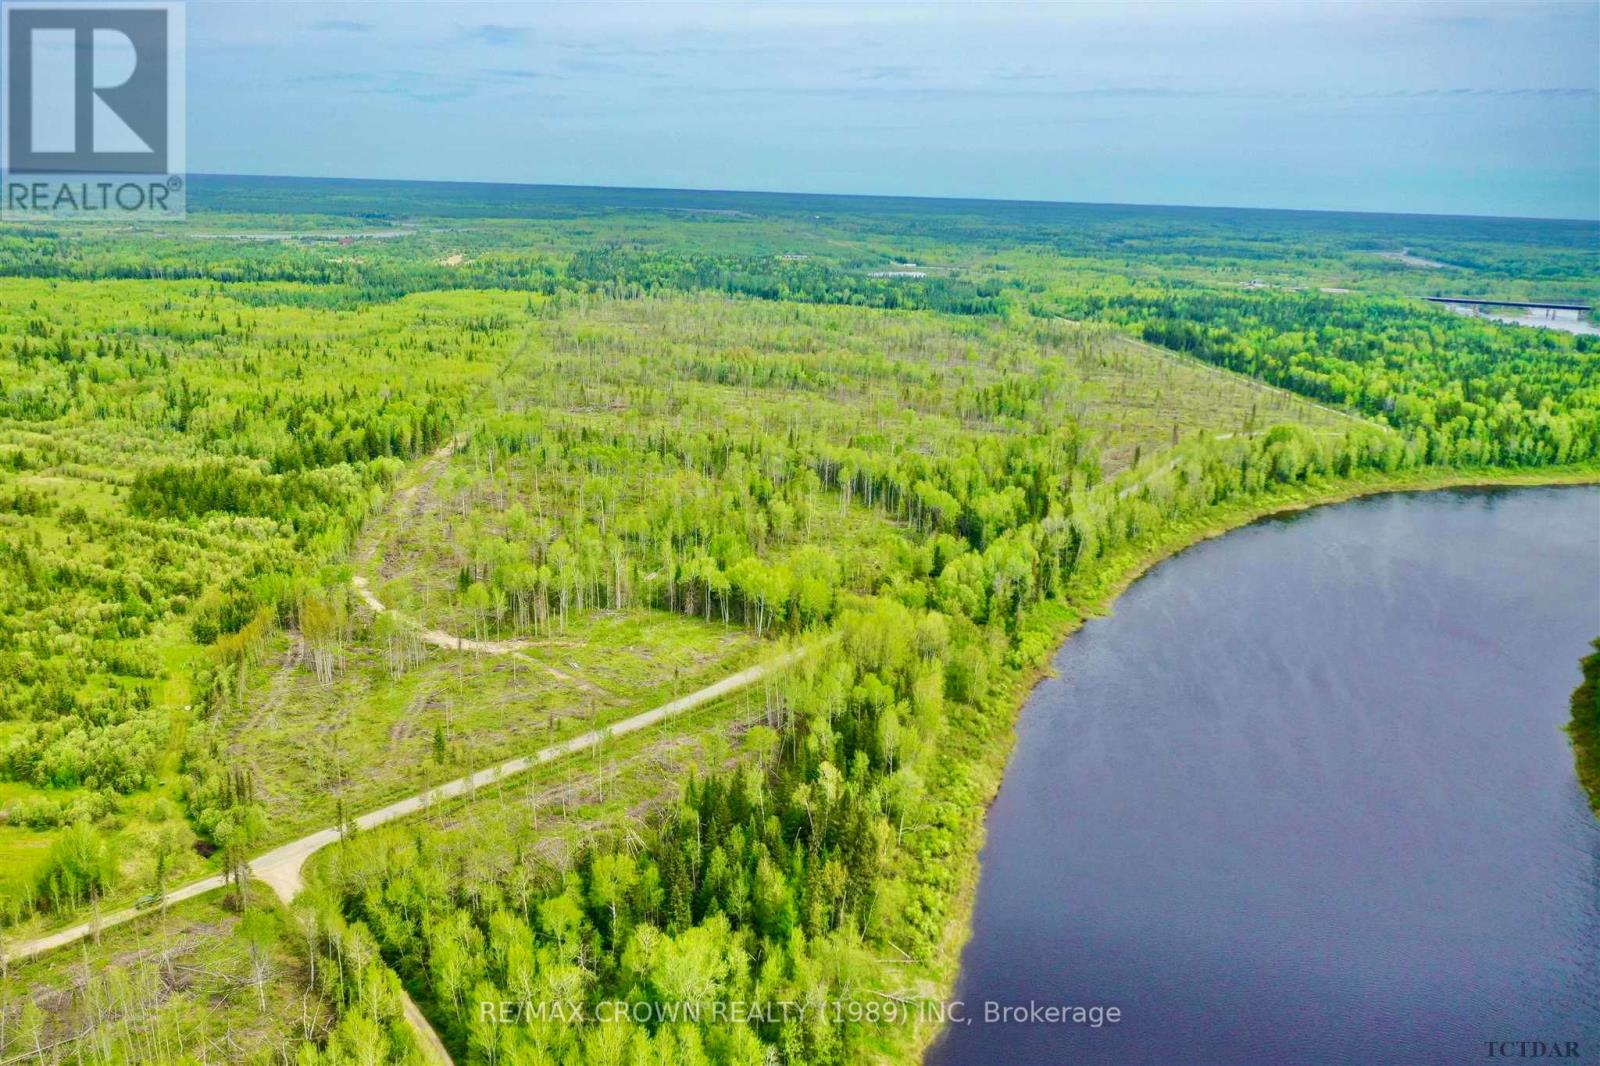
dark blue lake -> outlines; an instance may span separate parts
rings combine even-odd
[[[1019,720],[1017,746],[989,818],[973,927],[957,989],[971,1024],[951,1026],[926,1058],[934,1066],[1000,1063],[1489,1063],[1488,1041],[1578,1041],[1584,1060],[1600,1060],[1600,830],[1577,783],[1563,726],[1579,660],[1600,630],[1600,487],[1390,494],[1264,521],[1188,550],[1159,566],[1065,644]],[[983,1002],[1117,1006],[1118,1025],[983,1022]]]

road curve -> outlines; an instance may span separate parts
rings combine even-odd
[[[532,641],[517,639],[497,641],[482,641],[465,638],[437,629],[424,629],[418,626],[418,635],[421,642],[447,650],[470,651],[494,655],[512,654],[533,645]],[[390,609],[373,593],[366,578],[360,574],[350,578],[353,589],[366,606],[376,614],[388,613]],[[395,611],[395,616],[409,623],[411,621]]]
[[[425,1061],[429,1062],[437,1066],[454,1066],[454,1062],[442,1040],[430,1022],[406,990],[402,987],[400,992],[403,1017],[412,1028],[417,1039],[417,1046]]]
[[[440,801],[451,799],[568,755],[594,747],[608,737],[617,737],[643,730],[753,684],[772,673],[786,669],[821,646],[814,644],[797,648],[733,674],[699,690],[601,728],[579,734],[564,741],[452,780],[354,818],[355,827],[368,830],[426,809]],[[338,827],[328,827],[261,854],[249,863],[252,875],[267,884],[287,903],[304,888],[301,874],[307,858],[340,838]],[[69,944],[159,908],[126,908],[10,947],[5,954],[9,960],[25,959]],[[162,904],[167,906],[224,886],[224,877],[219,874],[189,883],[166,894]]]

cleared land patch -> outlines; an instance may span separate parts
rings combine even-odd
[[[244,927],[240,915],[223,905],[221,890],[105,932],[97,943],[11,965],[1,1002],[0,1061],[37,1063],[43,1066],[91,1061],[186,1061],[221,1064],[281,1062],[282,1049],[304,1040],[321,1040],[333,1023],[333,1009],[310,985],[311,966],[304,937],[287,911],[271,905],[269,892],[259,885],[253,894],[254,912]]]

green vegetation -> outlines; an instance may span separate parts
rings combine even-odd
[[[1069,311],[1134,327],[1148,340],[1334,405],[1350,408],[1405,431],[1426,444],[1426,462],[1441,465],[1539,466],[1591,459],[1600,451],[1599,383],[1593,359],[1573,356],[1600,350],[1593,340],[1551,331],[1511,331],[1442,310],[1420,315],[1414,304],[1395,300],[1347,300],[1340,296],[1308,292],[1200,293],[1156,290],[1108,297],[1080,296],[1061,301]]]
[[[286,635],[274,642],[289,645],[281,654],[262,656],[279,664],[269,672],[264,665],[241,714],[224,714],[217,730],[231,735],[230,758],[252,768],[267,824],[264,845],[336,823],[340,810],[353,815],[468,772],[606,725],[704,686],[748,664],[760,645],[749,635],[689,620],[643,613],[599,614],[568,630],[567,639],[551,647],[529,647],[517,655],[485,655],[428,649],[398,672],[388,652],[389,641],[410,639],[400,625],[350,641],[336,675],[325,684],[308,668]]]
[[[302,1039],[321,1041],[335,1024],[333,1005],[313,988],[314,963],[306,948],[318,932],[281,909],[257,906],[241,916],[224,907],[219,892],[153,913],[148,920],[106,931],[98,944],[79,946],[13,965],[6,979],[21,1003],[8,1002],[0,1021],[0,1059],[44,1064],[98,1062],[273,1063],[283,1061],[282,1048]]]
[[[8,335],[0,407],[0,496],[12,503],[0,517],[0,670],[0,774],[25,789],[12,792],[7,821],[45,828],[85,819],[103,822],[126,838],[129,861],[149,856],[173,830],[181,804],[203,836],[212,836],[210,735],[188,731],[229,695],[269,634],[318,601],[316,567],[346,551],[366,514],[410,457],[436,448],[447,418],[436,390],[404,384],[422,373],[459,391],[491,373],[505,339],[483,335],[447,303],[376,307],[360,318],[282,308],[273,315],[216,292],[158,282],[10,283],[0,290],[0,327]],[[29,870],[16,868],[5,901],[13,919],[48,904]],[[121,879],[127,895],[149,890],[149,868]],[[187,860],[164,872],[179,875],[194,867],[189,837],[177,843]]]
[[[1571,720],[1567,728],[1573,746],[1579,779],[1586,791],[1594,812],[1600,818],[1600,637],[1594,643],[1595,651],[1580,662],[1583,679],[1571,696]]]
[[[212,915],[217,952],[300,950],[304,976],[282,955],[271,980],[227,986],[309,1004],[301,1029],[224,1008],[191,1035],[181,1009],[140,1000],[91,1058],[144,1060],[223,1045],[305,1062],[392,1061],[418,1054],[400,1008],[402,980],[460,1062],[847,1062],[911,1059],[935,1029],[867,1006],[935,1001],[949,990],[987,801],[999,781],[1018,699],[1059,639],[1155,557],[1262,511],[1388,486],[1461,480],[1594,478],[1600,457],[1600,342],[1462,317],[1410,299],[1428,290],[1592,300],[1600,295],[1591,224],[660,193],[197,179],[189,226],[164,233],[0,228],[0,891],[11,942],[220,870],[246,878],[249,857],[397,798],[655,707],[768,656],[775,642],[831,636],[818,656],[749,692],[339,844],[313,863],[313,892],[286,917],[258,890]],[[792,1018],[594,1020],[598,1005],[621,1000],[640,1008],[724,1001],[813,1004]],[[477,1004],[506,1000],[582,1007],[584,1023],[490,1024]],[[51,956],[14,968],[0,1010],[8,1029],[42,1001]],[[1454,265],[1427,272],[1377,254],[1402,248]],[[135,923],[76,955],[106,961]]]

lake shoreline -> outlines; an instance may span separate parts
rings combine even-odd
[[[1571,701],[1571,718],[1566,730],[1572,749],[1579,782],[1584,787],[1592,811],[1600,819],[1600,636],[1593,643],[1594,652],[1579,661],[1583,679],[1573,693]]]
[[[1434,475],[1415,471],[1344,479],[1336,482],[1278,490],[1234,505],[1224,505],[1199,520],[1170,525],[1142,550],[1126,550],[1103,562],[1097,573],[1069,591],[1065,601],[1045,601],[1034,612],[1056,616],[1048,620],[1053,635],[1046,653],[1014,674],[997,701],[1011,703],[1005,727],[987,744],[972,769],[985,785],[978,828],[955,858],[961,870],[945,933],[926,980],[938,1002],[948,1002],[959,978],[961,954],[971,936],[988,812],[998,795],[1016,741],[1019,718],[1038,683],[1053,675],[1052,662],[1063,645],[1088,619],[1110,615],[1119,596],[1158,565],[1198,545],[1260,521],[1371,496],[1460,489],[1561,487],[1600,484],[1600,463],[1574,467],[1526,471],[1443,470]],[[914,1026],[911,1050],[920,1063],[947,1028],[930,1022]]]

